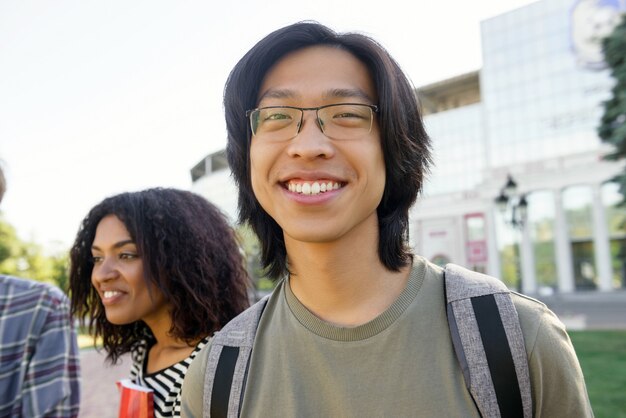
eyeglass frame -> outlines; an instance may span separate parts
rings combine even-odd
[[[319,110],[330,107],[345,105],[355,105],[368,107],[371,111],[370,125],[368,133],[372,131],[371,130],[373,123],[374,114],[378,113],[379,109],[378,105],[362,103],[357,103],[349,102],[347,103],[337,103],[329,104],[317,107],[307,107],[303,108],[301,107],[282,105],[284,106],[268,106],[246,110],[245,114],[248,121],[248,125],[250,128],[252,133],[251,137],[256,135],[255,131],[252,127],[252,121],[250,118],[253,112],[265,109],[287,108],[301,111],[301,119],[296,134],[292,137],[284,140],[292,139],[296,137],[300,132],[302,128],[304,116],[304,111],[316,111],[316,118],[317,124],[323,134],[326,136],[323,126],[320,122],[319,114]]]

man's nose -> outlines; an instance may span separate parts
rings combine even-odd
[[[328,158],[334,155],[335,150],[330,138],[326,137],[322,130],[322,122],[318,120],[316,112],[305,112],[299,132],[290,142],[288,150],[289,155],[293,157],[299,157],[308,159],[320,157],[324,158]]]

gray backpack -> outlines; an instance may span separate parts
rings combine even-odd
[[[466,385],[482,417],[511,417],[530,418],[532,414],[532,405],[529,372],[524,342],[517,313],[510,296],[508,288],[498,279],[468,270],[453,264],[447,264],[444,273],[448,323],[456,355],[462,369]],[[204,416],[208,418],[239,418],[251,354],[258,324],[269,297],[267,296],[228,323],[212,340],[206,369],[204,393]]]

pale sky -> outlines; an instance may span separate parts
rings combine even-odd
[[[0,207],[6,220],[17,228],[20,237],[54,249],[70,247],[79,224],[90,208],[106,197],[121,192],[159,186],[187,189],[191,187],[190,169],[206,155],[226,146],[221,93],[228,73],[245,52],[269,32],[296,21],[314,19],[339,31],[358,31],[372,36],[387,48],[417,87],[474,70],[481,67],[480,21],[533,2],[529,0],[496,0],[435,2],[387,0],[258,1],[70,0],[0,0],[0,161],[7,177],[8,190]]]

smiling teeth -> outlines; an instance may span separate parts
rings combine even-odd
[[[296,183],[288,183],[288,190],[295,193],[307,195],[315,195],[329,191],[336,190],[340,188],[340,184],[337,182],[332,182],[328,182]]]
[[[122,293],[118,291],[105,291],[103,295],[105,299],[106,298],[111,298],[120,294]]]

